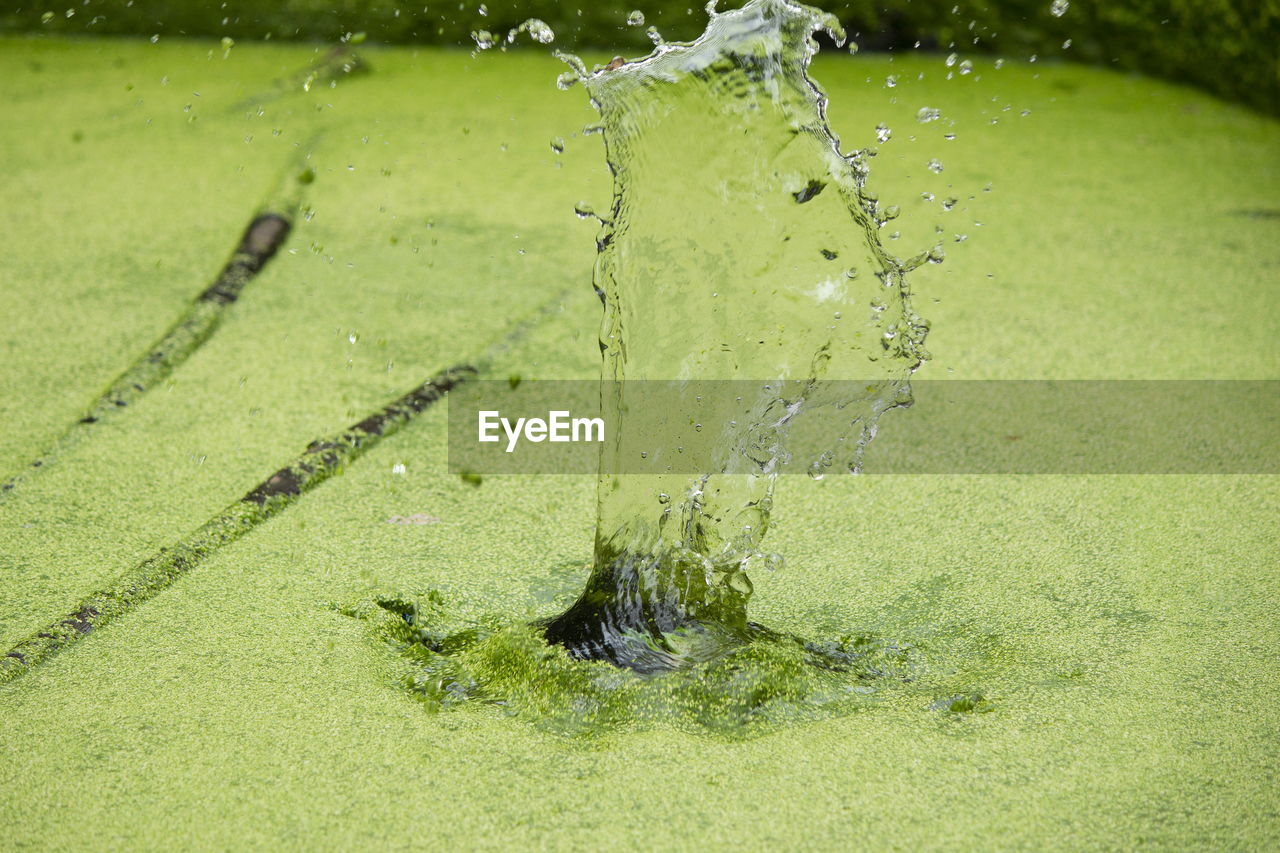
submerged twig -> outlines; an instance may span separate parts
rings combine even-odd
[[[285,242],[291,231],[303,190],[313,173],[298,164],[291,166],[290,173],[272,193],[249,223],[231,256],[215,279],[195,298],[182,315],[146,352],[125,369],[91,405],[85,414],[66,428],[56,440],[21,470],[0,482],[0,496],[7,494],[35,472],[46,468],[61,455],[77,444],[94,426],[110,418],[129,406],[167,377],[211,337],[229,308],[238,298],[245,287],[265,266]]]
[[[447,369],[333,437],[313,441],[302,454],[178,542],[163,548],[105,587],[84,598],[74,610],[16,645],[0,658],[0,684],[10,681],[98,628],[152,598],[223,545],[235,541],[333,475],[445,396],[449,390],[487,370],[531,331],[559,310],[572,289],[567,286],[525,317],[512,324],[503,336],[470,362]]]
[[[245,110],[299,92],[309,92],[316,84],[327,83],[345,77],[368,73],[371,68],[364,59],[344,44],[333,47],[311,65],[275,82],[272,90],[248,96],[233,104],[229,109],[233,111]]]
[[[476,367],[463,365],[443,371],[336,436],[312,442],[303,453],[187,536],[160,550],[108,585],[84,598],[74,610],[19,643],[0,658],[0,684],[12,680],[83,637],[152,598],[223,545],[236,540],[289,505],[443,397],[452,387],[476,375]]]

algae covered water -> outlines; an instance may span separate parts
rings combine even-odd
[[[817,477],[829,468],[856,470],[881,412],[909,400],[906,379],[924,357],[925,325],[912,311],[904,272],[928,254],[904,263],[884,251],[877,230],[897,213],[866,190],[862,153],[845,154],[825,121],[825,96],[807,73],[819,30],[841,43],[845,37],[834,18],[812,8],[777,0],[755,0],[737,11],[714,12],[704,36],[691,44],[661,45],[645,59],[580,76],[600,114],[614,189],[611,217],[603,222],[594,284],[605,306],[600,338],[607,420],[620,425],[605,448],[601,472],[623,470],[622,453],[677,454],[646,418],[629,431],[630,380],[669,382],[677,390],[691,380],[760,380],[742,418],[695,425],[716,435],[715,467],[697,476],[607,474],[600,478],[593,575],[577,604],[547,625],[547,637],[580,658],[601,658],[645,672],[711,658],[758,632],[745,615],[752,588],[749,572],[781,560],[763,549],[779,465],[789,454],[788,436],[820,410],[838,408],[843,429],[823,438],[813,459],[803,460]],[[676,414],[699,418],[694,390]],[[867,380],[861,383],[824,383],[832,378]]]

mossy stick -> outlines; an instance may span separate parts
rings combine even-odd
[[[97,425],[109,419],[135,402],[169,375],[209,339],[246,286],[265,267],[289,236],[304,188],[314,173],[299,162],[293,165],[249,223],[231,256],[212,283],[199,293],[176,322],[137,359],[123,371],[89,407],[84,415],[64,429],[55,441],[19,471],[0,482],[0,499],[36,472],[49,467],[57,458],[76,445]]]
[[[444,370],[334,437],[313,441],[297,458],[262,481],[256,487],[176,543],[163,548],[103,588],[85,597],[74,610],[14,646],[0,660],[0,684],[5,684],[105,624],[152,598],[220,547],[236,540],[342,469],[383,438],[390,435],[445,396],[450,389],[489,370],[535,328],[559,312],[573,288],[566,286],[530,313],[512,323],[505,334],[470,362]]]
[[[156,552],[104,587],[88,595],[71,612],[18,643],[0,659],[0,684],[7,683],[75,642],[155,596],[222,546],[239,538],[336,473],[383,438],[391,434],[443,397],[454,386],[477,374],[476,367],[465,365],[447,369],[335,436],[311,442],[299,456],[182,539]]]

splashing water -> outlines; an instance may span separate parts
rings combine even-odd
[[[876,232],[892,215],[865,186],[866,166],[860,154],[845,155],[825,120],[825,96],[807,74],[820,30],[843,42],[836,19],[818,10],[780,0],[754,0],[738,10],[712,14],[708,30],[693,44],[660,44],[648,58],[588,72],[573,59],[568,82],[582,81],[600,114],[615,189],[612,216],[603,221],[594,284],[606,308],[600,339],[604,359],[605,409],[617,427],[603,451],[606,459],[644,438],[628,434],[626,385],[615,380],[761,379],[749,417],[708,426],[718,431],[719,468],[699,476],[617,475],[600,477],[593,574],[584,593],[567,612],[545,623],[545,636],[578,658],[603,659],[644,673],[712,660],[769,632],[747,621],[751,568],[779,562],[760,548],[768,527],[778,466],[788,455],[788,438],[819,408],[835,407],[847,415],[848,429],[808,464],[815,477],[835,465],[856,471],[882,411],[909,402],[907,378],[923,359],[926,324],[912,312],[904,272],[932,257],[928,252],[905,263],[884,251]],[[850,383],[818,384],[817,379],[856,379],[865,391],[849,398]]]
[[[739,10],[712,14],[707,31],[695,43],[660,43],[647,58],[629,63],[617,59],[592,73],[579,58],[557,53],[571,67],[557,82],[563,88],[582,82],[598,110],[614,187],[612,214],[604,217],[582,202],[575,213],[601,222],[594,286],[602,301],[603,406],[615,427],[604,447],[601,471],[620,470],[619,456],[652,439],[652,419],[626,417],[631,398],[623,378],[666,382],[688,405],[674,409],[686,419],[701,403],[685,380],[731,380],[747,388],[733,419],[698,421],[715,438],[715,469],[698,475],[600,476],[593,569],[585,590],[562,615],[539,622],[448,605],[436,592],[390,593],[342,609],[369,624],[409,661],[404,683],[431,711],[489,704],[528,717],[560,733],[585,734],[654,723],[747,737],[778,724],[848,713],[904,691],[946,695],[951,714],[957,688],[922,678],[930,670],[913,643],[859,633],[811,642],[748,621],[749,571],[777,568],[782,558],[762,550],[779,466],[797,463],[818,478],[831,468],[854,470],[883,410],[909,402],[908,377],[924,358],[925,323],[911,310],[905,273],[943,257],[940,245],[904,261],[886,252],[877,234],[898,213],[867,190],[864,154],[845,155],[825,122],[825,97],[807,74],[818,30],[843,39],[834,20],[820,11],[781,0],[753,0]],[[841,434],[827,435],[833,422],[846,424]]]

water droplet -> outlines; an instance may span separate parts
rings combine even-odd
[[[653,45],[658,46],[664,45],[665,41],[655,26],[647,27],[646,34]]]
[[[946,57],[945,62],[946,67],[953,67],[958,60],[958,55],[955,53],[951,53]]]
[[[1064,49],[1069,49],[1072,44],[1072,39],[1068,38],[1063,42],[1062,47]]]
[[[153,34],[150,38],[150,42],[153,44],[158,43],[160,37],[159,34]],[[72,11],[68,9],[68,17],[71,17]]]
[[[575,205],[574,212],[581,220],[596,215],[593,206],[585,202],[580,202]]]
[[[658,497],[658,501],[662,504],[669,504],[671,499],[669,495],[665,493],[659,493]]]
[[[484,16],[488,16],[488,10],[486,4],[481,4],[477,10],[479,15]]]
[[[486,30],[480,30],[471,32],[471,37],[475,42],[479,50],[487,50],[493,47],[494,43],[494,39],[491,33]]]
[[[1053,0],[1050,6],[1050,13],[1055,17],[1061,17],[1065,14],[1069,7],[1069,3],[1068,0]]]
[[[942,202],[943,211],[949,211],[953,209],[958,202],[957,197],[949,197]]]
[[[564,139],[560,137],[554,137],[550,142],[550,147],[553,152],[557,154],[563,153],[566,144]]]
[[[994,63],[994,68],[998,70],[1002,68],[1004,64],[1004,59],[996,59]]]
[[[888,88],[894,88],[897,84],[899,79],[897,75],[889,75],[885,80],[885,86]]]
[[[630,26],[637,27],[645,25],[645,15],[640,10],[634,10],[627,16],[626,23]]]
[[[929,170],[936,174],[943,172],[943,164],[937,158],[929,159],[927,166]]]
[[[917,121],[921,123],[928,123],[941,118],[940,110],[936,108],[926,107],[922,107],[917,112]]]
[[[966,75],[972,72],[972,62],[969,60],[964,60],[959,63],[958,69],[960,74]]]
[[[890,128],[882,122],[876,126],[875,132],[876,138],[881,144],[886,142],[892,137],[892,132]]]
[[[44,25],[48,23],[55,17],[53,12],[47,11],[42,14],[41,21]]]
[[[528,33],[533,40],[541,44],[550,44],[556,36],[550,26],[540,19],[536,18],[529,18],[515,29],[509,31],[506,40],[508,44],[513,43],[518,35],[523,32]]]
[[[554,32],[549,26],[539,20],[535,19],[530,24],[529,31],[532,37],[540,43],[547,44],[554,40]]]
[[[353,331],[348,334],[348,340],[350,344],[355,344],[358,340],[358,334]]]
[[[404,475],[406,472],[406,465],[402,462],[398,462],[393,465],[392,470],[393,475]]]

